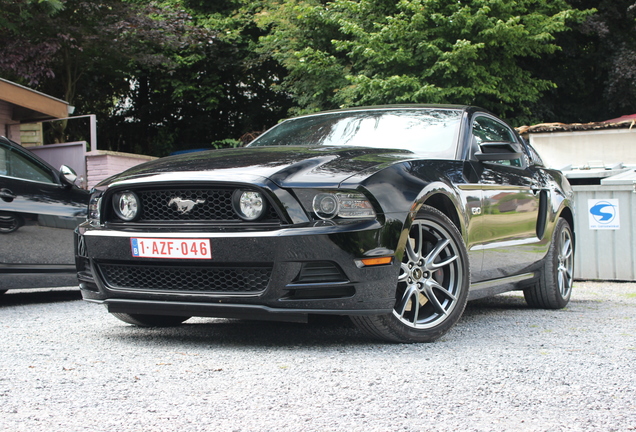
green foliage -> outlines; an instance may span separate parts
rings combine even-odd
[[[539,102],[530,106],[536,118],[567,123],[601,121],[636,112],[636,5],[633,0],[567,0],[574,6],[581,8],[595,8],[597,12],[589,16],[582,22],[573,26],[573,31],[562,33],[557,36],[556,42],[561,48],[561,52],[545,56],[541,62],[526,65],[538,76],[549,79],[556,83],[557,87],[545,93]]]
[[[0,0],[0,29],[5,28],[11,30],[16,30],[16,21],[32,18],[34,14],[42,13],[50,17],[56,13],[64,9],[64,3],[60,0]]]
[[[112,118],[120,127],[110,129],[113,135],[108,141],[123,148],[134,148],[138,152],[161,155],[177,150],[210,147],[230,147],[245,133],[262,130],[276,122],[291,105],[287,96],[274,90],[273,85],[284,70],[269,57],[256,54],[253,48],[262,32],[255,26],[251,18],[253,11],[242,2],[229,0],[218,2],[165,0],[156,6],[165,11],[179,11],[203,34],[214,35],[203,43],[190,45],[184,49],[172,51],[169,56],[175,70],[169,73],[150,67],[140,67],[135,73],[135,83],[126,99],[122,99],[117,110],[117,118]]]
[[[0,0],[0,76],[71,102],[76,107],[75,114],[97,114],[99,148],[163,156],[177,150],[214,147],[232,147],[247,135],[253,136],[288,115],[349,106],[396,103],[453,103],[481,105],[517,124],[545,121],[584,121],[603,120],[636,111],[636,6],[629,0],[203,0]],[[71,121],[67,129],[59,128],[58,134],[74,139],[86,139],[87,129],[77,130]]]
[[[214,142],[211,144],[212,148],[216,149],[231,148],[235,148],[243,146],[243,144],[240,140],[232,139],[226,139],[222,140],[218,140]]]
[[[163,156],[175,150],[202,147],[214,141],[241,137],[244,133],[263,129],[276,122],[289,107],[288,97],[271,86],[285,70],[270,58],[254,53],[253,46],[262,32],[253,24],[249,10],[237,13],[243,2],[229,0],[217,2],[167,0],[159,2],[144,0],[106,0],[94,1],[72,0],[11,0],[7,6],[8,14],[0,16],[0,66],[2,76],[65,100],[76,107],[75,114],[98,114],[98,148]],[[57,140],[86,138],[88,130],[75,130],[71,121],[67,129],[61,128]]]
[[[539,59],[558,50],[554,35],[568,29],[569,24],[583,20],[590,12],[583,12],[570,8],[565,1],[529,0],[511,2],[506,0],[479,0],[451,2],[443,0],[403,0],[396,2],[377,0],[335,0],[324,4],[315,0],[296,0],[283,3],[259,16],[257,22],[270,33],[262,39],[262,51],[271,53],[289,72],[281,87],[292,94],[301,108],[308,111],[333,107],[393,103],[453,103],[476,104],[500,113],[523,109],[526,103],[538,100],[545,91],[555,87],[551,80],[538,78],[523,66],[522,59]]]

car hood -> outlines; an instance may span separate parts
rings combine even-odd
[[[414,158],[414,154],[407,150],[383,149],[352,147],[299,147],[282,146],[229,149],[197,152],[163,158],[134,167],[118,175],[104,181],[101,185],[109,185],[117,183],[193,181],[210,181],[257,182],[263,178],[271,180],[280,187],[292,187],[310,184],[316,186],[337,185],[352,176],[364,173],[363,177],[370,175],[385,166]]]

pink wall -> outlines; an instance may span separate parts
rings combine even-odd
[[[111,176],[119,173],[129,168],[148,161],[156,159],[156,157],[108,151],[99,151],[95,154],[89,153],[86,154],[86,164],[88,176],[87,181],[87,188],[91,188],[101,181]]]

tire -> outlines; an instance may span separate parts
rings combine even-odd
[[[24,225],[24,221],[22,217],[18,216],[10,215],[0,215],[0,234],[7,234],[12,233],[16,231],[23,225]]]
[[[559,218],[554,230],[550,247],[543,264],[539,279],[531,286],[524,288],[524,296],[527,303],[530,307],[548,309],[560,309],[567,305],[571,296],[573,280],[574,252],[574,243],[571,227],[565,219]]]
[[[116,313],[112,313],[113,316],[126,323],[144,327],[170,327],[179,325],[191,317],[173,316],[152,315],[138,314]]]
[[[453,223],[443,213],[429,206],[423,206],[411,226],[397,280],[396,301],[393,312],[385,315],[365,316],[351,316],[352,321],[367,335],[387,341],[405,343],[432,342],[444,335],[459,320],[465,308],[470,284],[468,256],[462,237]]]

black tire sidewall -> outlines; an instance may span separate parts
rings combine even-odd
[[[572,232],[568,223],[565,219],[559,218],[553,234],[549,257],[544,266],[544,279],[550,300],[552,301],[557,308],[562,308],[567,305],[571,296],[571,286],[566,297],[563,297],[559,289],[558,278],[559,252],[562,246],[560,242],[561,234],[563,230],[568,230],[571,238],[572,238]],[[549,266],[551,271],[547,272]]]
[[[524,296],[528,304],[532,307],[548,309],[560,309],[566,306],[569,302],[572,290],[570,286],[567,296],[563,297],[559,289],[558,278],[559,253],[562,246],[560,243],[560,237],[563,230],[568,230],[573,242],[573,235],[569,223],[563,218],[559,218],[552,234],[551,243],[543,264],[539,278],[536,283],[524,289]],[[574,243],[571,248],[574,250]]]

